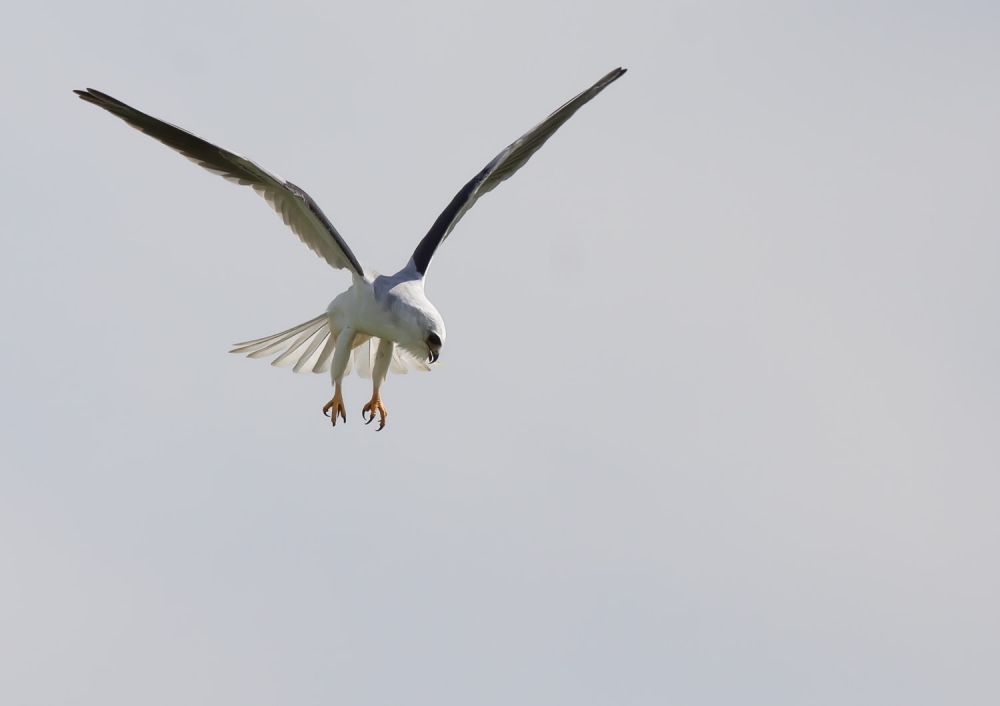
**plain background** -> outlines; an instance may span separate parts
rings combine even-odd
[[[994,704],[1000,702],[1000,334],[1000,96],[1000,6],[995,2],[700,3],[636,2],[229,3],[8,2],[0,13],[0,204],[4,244],[0,267],[0,700],[5,704]],[[299,376],[225,353],[232,342],[269,334],[317,315],[350,280],[307,251],[252,192],[228,185],[70,93],[90,85],[258,161],[309,190],[367,265],[394,272],[454,193],[502,147],[616,65],[630,72],[577,114],[519,174],[477,203],[435,258],[426,287],[450,334],[439,369],[387,380],[388,428],[378,435],[359,418],[369,385],[353,377],[346,386],[349,423],[332,430],[319,411],[331,394],[326,376]]]

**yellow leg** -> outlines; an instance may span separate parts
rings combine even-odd
[[[379,418],[379,426],[377,432],[383,429],[386,421],[387,413],[386,409],[382,403],[378,388],[374,388],[372,399],[364,405],[362,415],[366,420],[366,424],[370,424],[374,419],[377,411]],[[371,416],[366,417],[369,413]]]
[[[346,411],[342,396],[340,382],[335,383],[335,392],[334,396],[323,408],[324,415],[330,417],[332,421],[334,427],[337,423],[338,413],[346,424]],[[330,412],[332,409],[332,417]]]

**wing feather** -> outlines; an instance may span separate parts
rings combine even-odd
[[[606,75],[591,87],[573,98],[498,154],[490,163],[462,188],[436,220],[429,231],[419,243],[412,256],[412,262],[419,274],[424,275],[437,248],[447,237],[467,211],[473,206],[480,196],[492,190],[522,167],[530,158],[573,114],[626,72],[624,68],[618,68]]]
[[[303,190],[242,156],[212,144],[180,128],[145,114],[110,96],[94,89],[73,91],[83,100],[99,107],[118,117],[134,128],[161,142],[207,170],[237,184],[250,186],[267,201],[305,245],[336,269],[348,269],[360,277],[365,278],[364,269],[339,233],[311,197]]]

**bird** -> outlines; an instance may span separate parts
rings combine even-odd
[[[335,427],[339,416],[346,424],[347,416],[342,393],[342,380],[355,368],[360,376],[372,379],[372,397],[362,408],[362,419],[369,425],[378,417],[378,432],[386,426],[387,412],[379,392],[388,372],[405,373],[411,368],[425,371],[438,361],[447,337],[443,318],[424,293],[426,272],[437,250],[476,201],[518,171],[571,116],[627,71],[618,67],[561,106],[550,115],[501,151],[456,194],[419,242],[405,266],[393,275],[382,275],[362,265],[335,226],[302,188],[240,155],[213,144],[185,130],[144,113],[100,91],[91,88],[73,91],[82,100],[101,108],[207,170],[237,184],[248,186],[261,195],[305,245],[334,268],[348,270],[353,280],[349,288],[337,295],[322,314],[297,326],[266,337],[235,344],[230,353],[246,354],[249,358],[273,358],[272,365],[291,366],[294,372],[330,373],[335,395],[321,409]]]

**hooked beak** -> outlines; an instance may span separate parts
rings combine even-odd
[[[439,351],[430,350],[428,359],[431,364],[435,363],[439,356]]]

